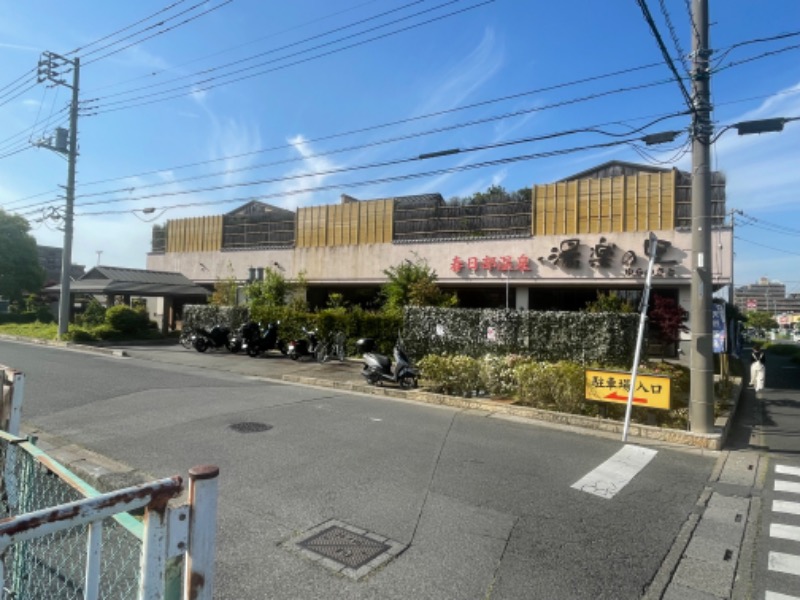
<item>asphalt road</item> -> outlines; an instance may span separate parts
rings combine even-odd
[[[216,595],[220,599],[412,598],[431,599],[638,599],[653,579],[706,484],[716,456],[659,445],[655,458],[611,499],[602,498],[570,487],[622,448],[620,441],[546,427],[522,420],[327,389],[287,385],[258,378],[272,369],[337,369],[337,365],[294,364],[283,358],[257,359],[221,354],[202,355],[176,347],[131,349],[132,359],[0,341],[0,363],[14,366],[27,374],[23,422],[159,477],[185,472],[193,465],[211,463],[221,467]],[[397,558],[358,581],[335,574],[286,547],[299,534],[332,519],[385,536],[408,547]],[[254,422],[271,427],[261,432],[237,433],[231,425]]]

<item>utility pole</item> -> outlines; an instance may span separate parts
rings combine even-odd
[[[70,123],[67,149],[59,147],[51,148],[56,151],[67,154],[68,160],[68,173],[66,189],[66,205],[64,215],[64,238],[62,254],[61,287],[59,306],[58,339],[62,339],[68,329],[71,305],[70,276],[72,261],[73,222],[77,149],[77,129],[79,86],[80,62],[78,57],[72,60],[51,52],[44,52],[39,62],[38,75],[38,82],[48,80],[57,85],[63,85],[72,89],[72,96],[70,110]],[[68,84],[65,79],[61,78],[57,70],[65,66],[71,66],[73,74],[72,85]]]
[[[712,302],[711,199],[710,147],[713,129],[710,104],[709,35],[708,0],[692,0],[693,73],[692,184],[692,232],[691,323],[691,352],[690,356],[691,376],[689,417],[691,430],[698,433],[712,433],[714,418],[712,314]]]

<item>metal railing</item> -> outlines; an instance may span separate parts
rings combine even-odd
[[[0,430],[0,466],[3,470],[0,485],[0,599],[60,600],[108,598],[118,599],[211,600],[213,592],[218,468],[213,466],[195,467],[189,471],[188,501],[181,504],[169,501],[184,491],[183,478],[176,476],[102,494],[36,447],[33,442]],[[4,407],[20,403],[25,378],[21,373],[0,367],[0,376],[13,372],[13,377],[3,377],[2,396],[9,401]]]

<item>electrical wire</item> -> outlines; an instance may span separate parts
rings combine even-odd
[[[680,89],[688,108],[694,111],[694,104],[691,96],[684,85],[683,80],[678,72],[654,21],[647,5],[646,0],[636,0],[642,11],[645,19],[661,51],[662,56],[665,62],[672,73]]]
[[[347,182],[286,191],[267,194],[251,194],[243,197],[227,198],[223,200],[201,201],[157,207],[157,209],[169,209],[228,204],[261,199],[288,197],[307,193],[383,184],[468,171],[525,161],[560,156],[583,151],[603,149],[628,144],[635,140],[620,140],[616,141],[537,153],[504,158],[430,171],[391,176],[370,180],[355,182]],[[121,209],[117,210],[76,213],[76,216],[104,215],[129,213],[130,210]],[[177,194],[165,194],[161,196],[171,196]]]
[[[741,241],[757,246],[774,251],[781,252],[792,255],[800,256],[800,252],[793,251],[787,250],[784,248],[778,248],[763,244],[741,237],[737,235],[733,235],[735,239]]]
[[[335,150],[315,155],[311,157],[307,156],[254,166],[234,171],[230,170],[162,183],[140,186],[136,188],[142,189],[167,185],[219,175],[227,175],[233,172],[283,164],[347,151],[362,150],[366,148],[432,134],[503,119],[520,114],[547,109],[614,94],[631,91],[625,88],[617,89],[591,95],[586,97],[559,102],[552,105],[534,107],[534,108],[472,121],[404,135],[375,142]],[[653,121],[641,127],[619,134],[600,130],[595,127],[569,130],[524,139],[525,142],[543,140],[578,133],[599,133],[610,136],[631,135],[664,120],[687,114],[686,112],[664,114],[657,116]],[[75,199],[107,195],[111,193],[130,192],[134,189],[129,186],[124,188],[87,194],[77,195]],[[510,141],[481,146],[480,149],[520,143],[520,141]],[[15,210],[22,211],[46,204],[51,200],[47,200],[32,205],[19,207]],[[661,80],[663,81],[645,85],[663,85],[672,80]],[[612,124],[619,124],[619,122],[611,122],[596,127],[600,127]],[[476,147],[467,151],[473,151],[480,148]]]
[[[124,32],[149,20],[161,14],[170,10],[186,1],[187,0],[177,0],[170,5],[153,13],[150,15],[118,30],[73,50],[67,53],[66,56],[74,55],[81,51],[103,42],[112,37]]]
[[[769,231],[786,235],[795,236],[800,236],[800,229],[793,228],[778,224],[772,223],[745,213],[740,211],[739,216],[746,220],[745,222],[740,222],[739,225],[745,226],[750,225]]]
[[[102,100],[144,91],[145,90],[172,84],[182,80],[195,78],[199,76],[206,76],[210,73],[251,61],[270,54],[304,44],[317,39],[326,37],[333,34],[405,9],[416,4],[424,3],[424,0],[417,0],[410,4],[375,15],[331,30],[243,58],[216,66],[178,77],[175,77],[168,81],[142,86],[128,90],[107,95],[94,100]],[[404,17],[405,20],[462,0],[451,0],[436,7]],[[385,27],[400,20],[396,20],[377,27],[353,34],[354,37],[381,27]],[[353,36],[349,36],[326,44],[332,44]],[[302,51],[306,52],[323,46],[317,46]],[[267,63],[261,63],[249,68],[254,68]]]
[[[234,0],[224,0],[221,4],[217,5],[167,28],[156,32],[146,37],[134,41],[124,46],[111,51],[101,56],[88,61],[83,66],[87,66],[114,55],[138,44],[178,28],[219,9],[231,3]],[[208,3],[204,1],[199,3],[175,16],[183,14],[197,7]],[[154,27],[163,24],[158,22]],[[132,36],[126,36],[122,41]],[[98,51],[92,51],[89,55]]]
[[[683,50],[678,36],[666,5],[665,0],[659,0],[660,9],[666,23],[675,48],[676,49],[685,73],[690,77],[690,68],[686,59],[686,55]]]
[[[301,51],[278,59],[274,59],[220,76],[213,77],[190,86],[188,91],[184,91],[186,86],[182,86],[122,100],[110,102],[103,107],[98,108],[93,114],[101,114],[145,106],[161,102],[184,97],[191,94],[203,93],[224,85],[228,85],[305,63],[390,37],[414,29],[473,10],[494,2],[496,0],[484,0],[468,7],[425,20],[402,28],[324,52],[300,59],[284,64],[245,75],[234,76],[261,66],[279,61],[308,51]],[[179,92],[172,95],[156,98],[173,92]],[[229,77],[234,78],[226,81],[217,81]],[[330,42],[319,46],[326,46],[337,42]]]

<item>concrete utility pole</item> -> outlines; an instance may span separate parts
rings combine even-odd
[[[711,222],[711,184],[710,149],[713,127],[710,116],[711,111],[710,96],[708,0],[692,0],[693,71],[692,76],[693,88],[692,169],[692,261],[690,324],[691,330],[691,353],[690,357],[691,379],[689,417],[691,430],[698,433],[712,433],[714,419],[712,314],[711,315],[713,287],[712,281]]]
[[[68,174],[66,190],[66,205],[64,215],[64,238],[62,254],[61,285],[61,291],[59,301],[58,337],[60,339],[67,333],[71,307],[70,276],[72,261],[73,222],[75,187],[75,179],[77,152],[77,129],[79,86],[80,62],[78,57],[72,60],[51,52],[45,52],[39,63],[38,77],[39,83],[48,80],[57,85],[63,85],[72,89],[72,95],[70,111],[70,125],[67,149],[56,147],[52,149],[61,153],[66,153],[68,158]],[[56,69],[68,65],[72,67],[73,77],[72,85],[68,84],[59,74]]]

